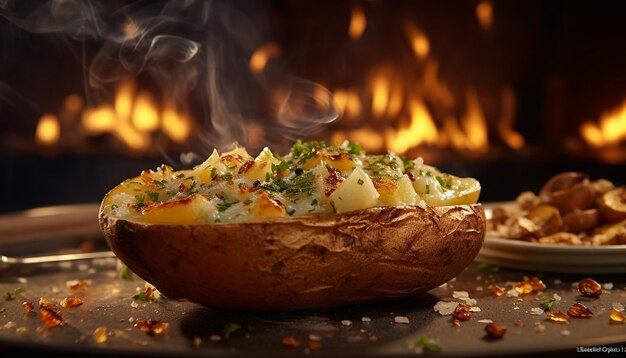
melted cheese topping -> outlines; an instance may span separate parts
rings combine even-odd
[[[109,216],[162,224],[192,224],[252,221],[303,215],[340,213],[380,206],[425,205],[437,206],[471,204],[477,202],[480,191],[480,183],[472,178],[460,178],[440,171],[435,167],[426,165],[421,157],[411,160],[393,153],[382,155],[368,155],[356,143],[346,142],[338,146],[330,146],[318,141],[305,142],[297,141],[286,155],[281,156],[266,148],[253,158],[243,147],[236,146],[233,150],[220,154],[215,149],[205,162],[190,169],[177,171],[165,165],[155,170],[143,171],[140,176],[125,181],[108,193],[103,202],[103,209]]]

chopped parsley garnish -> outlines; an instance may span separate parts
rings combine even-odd
[[[120,271],[120,278],[121,278],[125,280],[133,280],[134,278],[134,273],[127,266],[123,266]]]
[[[363,153],[363,150],[360,144],[351,142],[348,145],[349,149],[348,150],[348,154],[359,155]]]
[[[431,340],[426,337],[422,336],[420,336],[417,342],[422,349],[427,352],[437,352],[441,351],[441,347],[437,344]]]
[[[160,193],[156,192],[147,191],[146,193],[150,199],[151,201],[156,202],[159,200],[159,194]]]
[[[136,201],[136,205],[140,207],[145,206],[145,196],[143,195],[136,195],[135,197]]]
[[[233,177],[231,173],[226,173],[222,175],[221,174],[221,179],[225,181],[229,181],[232,180]]]
[[[445,179],[441,176],[436,176],[435,178],[439,183],[443,189],[447,190],[452,188],[452,180],[448,179]]]
[[[131,296],[132,299],[146,301],[150,301],[151,299],[150,295],[149,297],[145,292],[140,292]]]
[[[22,289],[18,287],[18,288],[13,289],[12,291],[6,292],[3,296],[4,300],[6,300],[7,301],[16,299],[17,296],[21,293],[22,293]]]
[[[223,212],[228,209],[228,208],[234,204],[238,203],[240,201],[237,201],[229,202],[224,199],[222,199],[222,202],[217,204],[216,206],[219,212]]]
[[[184,173],[180,173],[176,175],[176,178],[180,179],[184,177],[185,175]]]
[[[556,300],[554,298],[550,298],[540,302],[539,307],[544,311],[548,311]]]
[[[231,334],[232,334],[241,328],[241,326],[235,323],[230,322],[226,324],[225,324],[223,329],[222,331],[222,335],[224,339],[229,339]]]

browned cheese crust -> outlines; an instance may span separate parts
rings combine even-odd
[[[108,217],[101,213],[99,219],[105,237],[113,252],[136,274],[153,285],[166,297],[192,301],[212,308],[239,311],[282,311],[325,308],[353,304],[374,302],[424,293],[454,278],[475,259],[485,237],[486,221],[482,204],[436,207],[429,206],[379,207],[340,214],[293,217],[260,222],[189,225],[151,225]]]

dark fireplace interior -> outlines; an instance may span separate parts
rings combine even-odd
[[[179,169],[197,164],[215,148],[221,149],[236,141],[255,153],[266,145],[284,152],[294,139],[320,139],[333,143],[347,139],[357,141],[371,153],[393,151],[410,156],[422,155],[427,162],[461,176],[473,176],[482,183],[481,202],[512,200],[522,190],[535,190],[552,175],[564,171],[581,171],[622,184],[626,184],[626,28],[619,1],[398,1],[394,0],[326,1],[288,1],[149,1],[0,1],[0,149],[1,181],[4,192],[0,212],[7,213],[35,207],[100,201],[106,191],[125,179],[165,163]]]

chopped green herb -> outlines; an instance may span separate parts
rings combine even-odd
[[[179,173],[181,174],[177,174],[176,177],[177,178],[179,179],[184,177],[186,175],[183,173]]]
[[[152,300],[151,299],[150,295],[149,297],[145,292],[140,292],[135,294],[130,298],[137,300],[148,301]]]
[[[226,174],[221,175],[221,179],[225,181],[229,181],[232,180],[232,176],[233,177],[231,173],[224,173]]]
[[[540,302],[539,307],[544,311],[549,311],[551,307],[556,300],[554,298],[550,298]]]
[[[135,197],[136,201],[136,205],[140,207],[145,206],[145,196],[143,195],[136,195]]]
[[[232,334],[241,328],[241,326],[235,323],[230,322],[226,324],[225,325],[222,331],[222,335],[224,339],[229,339],[231,334]]]
[[[127,266],[123,266],[121,270],[120,271],[120,277],[125,280],[133,280],[134,278],[134,273]]]
[[[228,209],[228,208],[234,204],[238,203],[240,201],[229,202],[224,199],[223,200],[221,203],[219,203],[216,205],[219,212],[223,212]]]
[[[451,189],[452,185],[452,180],[448,179],[444,179],[444,178],[440,176],[436,176],[435,178],[439,183],[443,189]]]
[[[156,192],[147,191],[146,193],[150,199],[151,201],[156,202],[159,200],[159,194],[160,193]]]
[[[481,262],[478,267],[482,270],[487,270],[492,272],[496,272],[499,271],[499,267],[498,266],[494,266],[483,262]]]
[[[18,287],[18,288],[13,289],[12,291],[6,292],[3,296],[4,300],[6,300],[7,301],[16,299],[17,296],[21,293],[22,293],[22,289]]]
[[[441,351],[441,347],[437,344],[431,340],[426,337],[422,336],[420,336],[418,340],[419,345],[424,351],[429,352],[437,352]]]
[[[357,143],[350,142],[348,145],[349,148],[348,151],[349,154],[358,155],[362,154],[363,151],[361,146]]]

